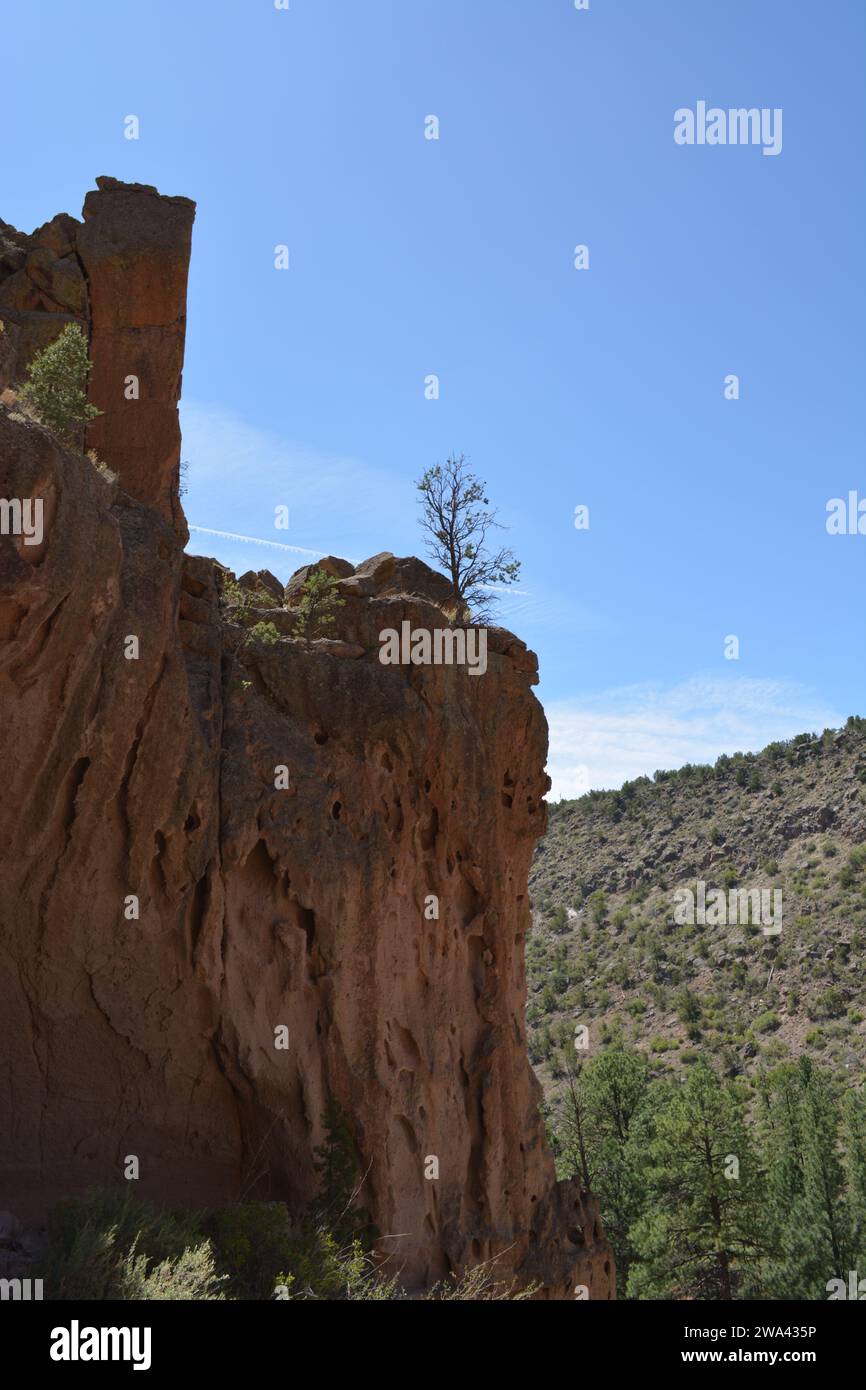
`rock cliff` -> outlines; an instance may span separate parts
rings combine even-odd
[[[329,640],[291,638],[299,581],[281,591],[271,575],[242,577],[281,638],[258,642],[225,609],[228,574],[215,561],[184,555],[175,430],[191,203],[101,179],[81,225],[60,217],[29,239],[4,226],[3,316],[15,325],[4,368],[7,382],[73,310],[91,333],[99,454],[120,474],[117,484],[10,406],[0,406],[0,498],[43,500],[44,537],[0,534],[0,682],[3,794],[0,800],[0,1207],[34,1220],[58,1197],[121,1179],[128,1156],[139,1159],[142,1196],[201,1205],[270,1196],[300,1212],[317,1191],[315,1154],[330,1101],[344,1110],[361,1163],[362,1196],[381,1235],[378,1244],[410,1287],[498,1255],[498,1271],[542,1284],[546,1297],[612,1297],[613,1273],[593,1202],[572,1183],[556,1183],[525,1047],[524,937],[530,923],[527,878],[532,847],[544,828],[546,722],[534,694],[536,659],[513,634],[490,628],[485,675],[455,666],[383,666],[378,655],[384,628],[446,628],[444,581],[419,561],[382,555],[358,567],[330,558],[344,602]],[[108,407],[129,371],[154,388],[147,421],[128,434],[126,406]]]
[[[84,201],[83,222],[61,213],[28,237],[0,220],[0,390],[21,380],[28,362],[72,321],[88,335],[93,369],[89,397],[102,413],[87,427],[85,448],[94,450],[119,477],[128,495],[157,507],[186,541],[188,535],[178,499],[180,439],[177,405],[180,395],[185,333],[186,291],[195,204],[185,198],[160,196],[154,188],[101,177]]]

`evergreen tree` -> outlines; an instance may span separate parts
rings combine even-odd
[[[334,623],[336,610],[344,606],[345,601],[336,590],[338,579],[320,570],[314,570],[306,580],[301,589],[301,599],[294,611],[295,621],[294,633],[308,642],[313,637],[323,628]]]
[[[356,1205],[363,1182],[360,1160],[346,1114],[337,1101],[330,1096],[326,1102],[323,1120],[324,1135],[323,1143],[314,1149],[314,1165],[320,1180],[320,1191],[312,1211],[339,1243],[348,1244],[368,1228],[368,1213]]]
[[[645,1178],[649,1187],[644,1212],[630,1232],[637,1260],[629,1279],[629,1295],[639,1298],[725,1300],[740,1297],[750,1288],[763,1249],[762,1218],[763,1184],[757,1157],[747,1131],[743,1098],[733,1082],[723,1082],[706,1062],[699,1062],[673,1091],[655,1123],[655,1133],[649,1144]]]
[[[91,369],[86,338],[77,324],[69,324],[54,342],[36,355],[27,368],[25,382],[16,390],[20,399],[46,427],[50,429],[69,447],[79,445],[82,425],[102,413],[87,402],[87,387]]]
[[[845,1173],[839,1147],[839,1099],[829,1076],[804,1056],[796,1063],[781,1066],[762,1081],[763,1124],[763,1153],[767,1174],[767,1256],[761,1273],[761,1288],[766,1298],[813,1300],[826,1298],[826,1283],[833,1278],[846,1278],[853,1258],[852,1212],[845,1194]]]
[[[842,1111],[842,1125],[847,1196],[847,1216],[852,1250],[853,1268],[859,1271],[861,1278],[866,1278],[866,1101],[862,1095],[850,1092],[846,1096]]]
[[[557,1134],[559,1158],[558,1170],[562,1176],[577,1176],[599,1198],[606,1234],[615,1258],[619,1287],[624,1291],[633,1254],[628,1232],[642,1211],[643,1191],[639,1180],[640,1160],[631,1141],[636,1119],[646,1099],[649,1080],[647,1062],[639,1052],[619,1047],[609,1049],[573,1072],[567,1067],[568,1089]]]

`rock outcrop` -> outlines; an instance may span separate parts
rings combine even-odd
[[[532,847],[544,828],[546,721],[533,693],[536,659],[514,635],[490,628],[485,675],[454,666],[383,666],[378,635],[386,628],[447,626],[441,579],[418,560],[380,556],[360,567],[330,558],[344,602],[326,642],[292,639],[292,583],[281,606],[272,576],[243,576],[253,606],[284,635],[269,644],[230,620],[220,596],[231,576],[214,561],[183,554],[176,491],[165,506],[166,473],[146,498],[141,458],[117,446],[131,470],[113,485],[83,455],[62,449],[47,431],[0,404],[0,498],[43,500],[44,536],[0,535],[0,682],[3,794],[0,806],[0,1207],[31,1221],[59,1197],[118,1180],[134,1154],[142,1196],[199,1205],[270,1196],[300,1213],[318,1189],[315,1153],[330,1103],[342,1107],[360,1160],[361,1195],[380,1233],[378,1248],[410,1287],[494,1257],[502,1276],[540,1284],[546,1297],[612,1297],[613,1273],[593,1202],[573,1183],[556,1183],[525,1047],[524,937],[530,923],[527,878]],[[102,233],[85,242],[84,264],[115,270],[107,211]],[[131,264],[130,284],[145,286],[145,272]]]
[[[178,497],[180,438],[177,405],[180,396],[186,319],[186,290],[195,204],[185,198],[160,196],[155,188],[102,177],[85,199],[82,222],[62,213],[27,237],[0,220],[0,391],[21,381],[31,359],[57,337],[67,323],[77,323],[88,336],[92,363],[89,399],[102,413],[86,429],[86,445],[113,470],[130,496],[157,507],[186,541],[188,537]]]

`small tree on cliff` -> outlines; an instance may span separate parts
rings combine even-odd
[[[91,369],[86,339],[78,325],[69,324],[55,341],[35,356],[26,369],[26,379],[17,391],[19,398],[36,416],[38,420],[57,435],[63,443],[73,447],[77,445],[80,427],[102,413],[87,402],[87,387]]]
[[[302,638],[307,642],[324,627],[334,624],[336,610],[344,605],[345,601],[336,591],[337,578],[317,569],[311,573],[302,586],[300,602],[295,610],[295,635]]]
[[[445,464],[428,468],[416,483],[422,508],[421,527],[426,534],[428,554],[450,577],[456,612],[467,606],[478,621],[489,617],[492,603],[489,588],[493,585],[510,585],[519,577],[520,563],[509,548],[490,553],[486,541],[492,529],[505,529],[496,521],[497,511],[491,510],[484,482],[466,469],[464,455],[448,458]]]

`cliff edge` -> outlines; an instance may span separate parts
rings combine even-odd
[[[128,1156],[138,1158],[142,1196],[200,1206],[268,1196],[300,1213],[318,1190],[315,1156],[330,1103],[342,1107],[361,1161],[362,1197],[380,1234],[377,1246],[411,1288],[496,1256],[498,1272],[541,1284],[547,1298],[613,1297],[613,1270],[593,1202],[573,1183],[556,1183],[526,1051],[524,937],[531,923],[526,883],[533,846],[544,830],[546,732],[533,655],[513,634],[490,627],[485,674],[449,665],[383,665],[378,656],[383,630],[448,628],[442,579],[417,560],[381,555],[359,567],[328,560],[344,601],[329,639],[307,643],[291,637],[299,579],[275,593],[272,575],[245,577],[247,589],[271,593],[260,615],[279,630],[277,642],[255,641],[227,613],[223,595],[233,578],[216,561],[185,555],[174,430],[183,340],[182,316],[192,203],[102,179],[95,212],[49,254],[86,267],[81,313],[95,358],[91,397],[104,411],[98,453],[120,476],[116,484],[10,405],[0,405],[0,498],[43,501],[43,534],[38,542],[5,524],[0,539],[0,749],[4,783],[0,809],[0,1206],[35,1220],[58,1198],[122,1179]],[[4,372],[13,381],[23,348],[66,321],[59,292],[46,304],[17,309]],[[1,225],[0,295],[20,275],[38,284],[29,257],[45,248]],[[129,371],[154,384],[160,399],[108,407]],[[19,278],[15,303],[31,303]]]

